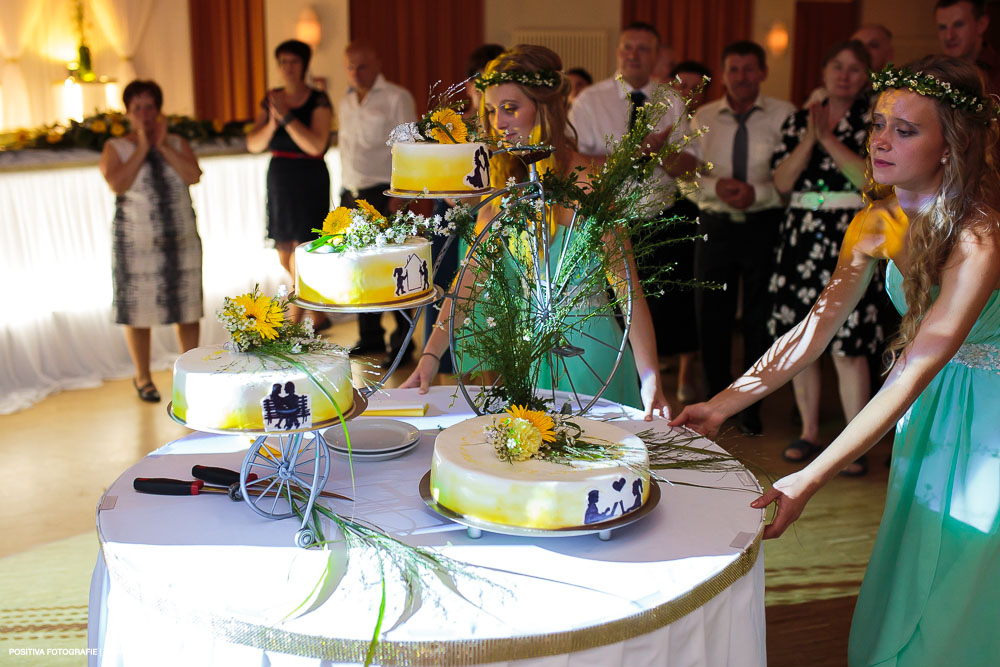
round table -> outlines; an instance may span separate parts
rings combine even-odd
[[[327,487],[356,501],[325,500],[338,513],[370,521],[408,545],[429,547],[470,567],[456,589],[431,576],[424,597],[414,600],[390,567],[385,567],[385,620],[373,664],[424,665],[506,664],[517,665],[765,665],[764,572],[760,543],[763,513],[748,506],[760,487],[744,468],[722,474],[670,469],[662,474],[676,484],[660,484],[661,501],[644,519],[616,530],[606,543],[593,536],[530,538],[485,533],[473,541],[463,528],[430,511],[418,494],[418,480],[427,472],[437,430],[473,415],[451,387],[437,387],[424,397],[409,389],[373,397],[370,409],[427,403],[426,416],[400,418],[422,430],[420,445],[397,459],[353,463],[353,483],[346,459],[335,457]],[[144,495],[132,490],[133,477],[190,478],[193,464],[237,468],[250,441],[247,437],[194,434],[160,448],[123,473],[102,498],[96,515],[101,551],[91,586],[89,641],[92,665],[251,664],[255,665],[352,664],[363,663],[379,613],[383,580],[378,554],[366,548],[299,549],[291,543],[298,521],[269,521],[223,495],[183,497]],[[601,401],[595,414],[623,419],[617,424],[635,433],[650,427],[635,411]],[[294,611],[313,593],[325,570],[330,572],[320,606],[304,615]],[[669,431],[663,419],[653,427]]]

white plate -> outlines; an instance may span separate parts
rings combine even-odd
[[[354,420],[346,426],[350,435],[352,452],[365,456],[389,453],[419,441],[420,433],[418,429],[407,423],[391,419],[372,418],[364,420]],[[347,453],[347,445],[343,430],[340,426],[323,431],[324,439],[333,451]]]
[[[381,461],[392,459],[404,455],[417,448],[419,442],[419,438],[413,442],[413,443],[387,452],[374,454],[367,453],[361,454],[355,451],[352,458],[355,463]],[[334,455],[344,458],[348,458],[350,454],[345,450],[330,448],[330,452]]]

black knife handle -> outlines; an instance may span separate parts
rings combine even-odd
[[[204,486],[204,482],[200,480],[188,481],[165,478],[135,478],[133,482],[133,487],[137,492],[160,495],[172,495],[177,496],[198,495]]]
[[[192,467],[192,476],[209,484],[219,486],[228,487],[234,484],[238,484],[240,480],[240,473],[236,471],[219,467],[196,465]],[[257,475],[251,472],[248,476],[248,483],[257,479]]]

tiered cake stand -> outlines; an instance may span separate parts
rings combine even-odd
[[[316,535],[309,525],[314,504],[324,488],[330,472],[330,456],[320,431],[339,425],[361,414],[367,407],[367,397],[355,389],[353,406],[343,415],[343,420],[337,418],[313,424],[307,428],[267,432],[259,430],[224,429],[197,429],[201,431],[225,435],[241,435],[255,438],[241,465],[239,487],[241,496],[254,512],[268,519],[300,518],[300,527],[293,540],[297,546],[308,547],[316,541]],[[167,411],[175,421],[187,427],[187,422],[176,417],[170,403]]]

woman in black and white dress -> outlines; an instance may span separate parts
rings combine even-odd
[[[175,323],[181,352],[197,347],[199,334],[199,320],[203,313],[202,294],[202,249],[188,187],[200,180],[201,171],[189,144],[182,137],[167,134],[165,118],[161,115],[162,91],[155,82],[136,80],[126,86],[123,96],[131,131],[128,135],[106,141],[100,161],[100,170],[116,196],[116,210],[113,222],[113,247],[112,264],[115,322],[125,325],[126,339],[135,368],[134,386],[141,400],[157,403],[161,398],[150,376],[151,326]]]

